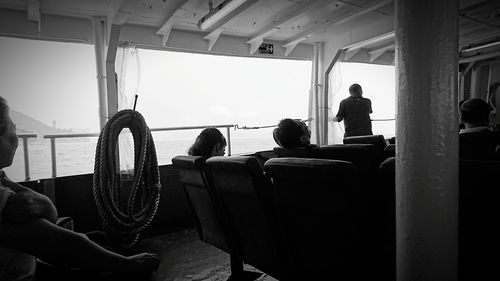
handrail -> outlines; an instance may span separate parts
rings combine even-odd
[[[51,134],[42,136],[46,139],[50,139],[51,149],[52,178],[57,176],[56,146],[56,139],[69,138],[97,137],[99,137],[99,133],[70,133],[68,134]],[[152,132],[171,131],[188,130],[203,129],[211,127],[220,128],[226,128],[227,139],[228,155],[231,156],[231,144],[230,129],[236,126],[232,124],[224,124],[222,125],[214,125],[192,126],[173,127],[155,128],[151,128],[150,131]],[[25,154],[25,160],[27,157]],[[26,159],[24,163],[27,163]]]
[[[393,118],[382,118],[380,119],[371,119],[371,121],[376,121],[374,122],[381,121],[394,121],[397,119]]]
[[[29,138],[36,138],[37,136],[37,134],[29,133],[19,133],[21,134],[17,134],[18,138],[21,138],[23,143],[24,164],[25,168],[25,179],[26,181],[30,180],[29,160],[28,141]]]

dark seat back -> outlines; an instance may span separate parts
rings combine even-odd
[[[200,156],[177,156],[172,159],[172,163],[178,170],[180,180],[184,187],[195,221],[196,226],[199,233],[200,239],[229,253],[229,249],[226,241],[221,222],[221,219],[216,206],[214,193],[211,186],[211,179],[205,175],[203,171],[205,167],[205,158]]]
[[[500,194],[500,190],[498,182],[498,175],[500,171],[500,161],[486,161],[460,160],[459,189],[459,260],[460,280],[500,280],[500,274],[498,270],[498,264],[500,264],[500,227],[498,223],[500,216],[500,206],[499,202]]]
[[[216,195],[223,214],[227,219],[232,230],[241,256],[245,262],[277,278],[280,276],[274,228],[275,224],[272,218],[272,185],[270,180],[264,176],[262,169],[256,158],[249,156],[236,156],[234,157],[212,157],[207,162],[207,173],[211,174]]]
[[[357,187],[357,173],[353,164],[343,161],[316,159],[276,158],[265,162],[265,173],[272,178],[274,189],[274,202],[280,238],[284,245],[284,256],[286,256],[287,268],[293,271],[293,276],[298,280],[330,280],[334,278],[340,280],[352,280],[356,273],[353,269],[353,263],[358,268],[362,267],[360,260],[354,261],[354,256],[360,257],[364,254],[356,251],[355,231],[353,226],[354,200],[353,192]]]
[[[460,159],[479,160],[500,160],[500,159],[496,153],[496,148],[500,143],[500,135],[489,131],[482,132],[468,133],[463,133],[459,134],[459,151]]]
[[[386,159],[391,157],[395,157],[396,155],[396,145],[394,144],[388,144],[384,150],[384,158]]]
[[[253,155],[259,162],[262,168],[263,168],[265,162],[270,159],[275,158],[279,157],[278,156],[274,151],[275,150],[268,150],[264,151],[259,151],[254,153]]]
[[[371,144],[375,145],[375,150],[377,155],[379,159],[379,163],[383,161],[384,159],[384,150],[387,145],[386,141],[383,135],[368,135],[364,136],[359,136],[347,137],[343,139],[343,143],[346,144]]]
[[[316,147],[312,146],[309,146],[305,147],[290,148],[280,147],[276,147],[273,149],[276,154],[279,157],[286,157],[307,158],[314,158],[314,154],[316,149]]]
[[[379,159],[374,145],[370,144],[341,144],[337,145],[330,145],[319,148],[316,154],[316,158],[347,161],[353,163],[357,170],[360,177],[359,182],[359,188],[355,190],[356,204],[360,208],[356,208],[355,212],[357,221],[368,222],[359,224],[358,227],[368,234],[370,234],[366,236],[373,240],[373,247],[382,245],[375,243],[381,239],[382,232],[376,231],[383,222],[383,210],[384,206],[381,203],[383,196],[378,176],[378,171]]]
[[[382,198],[381,203],[383,207],[383,219],[381,225],[383,229],[383,241],[384,245],[383,258],[384,267],[388,276],[387,280],[396,280],[396,208],[395,185],[395,168],[396,161],[395,157],[389,157],[380,164],[379,174],[379,178],[381,182],[381,188]]]
[[[350,162],[354,164],[359,171],[365,175],[370,177],[375,175],[378,165],[378,157],[375,145],[369,144],[338,144],[336,145],[330,145],[324,146],[318,149],[315,154],[315,158],[324,159],[336,160],[340,160]],[[371,183],[375,181],[375,179],[370,179]]]

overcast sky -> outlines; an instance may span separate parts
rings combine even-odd
[[[282,117],[307,118],[307,113],[311,74],[311,61],[245,58],[147,50],[139,49],[140,68],[133,56],[127,63],[126,90],[130,94],[138,87],[139,98],[137,110],[143,114],[150,127],[163,127],[220,124],[238,124],[242,126],[258,126],[276,124]],[[0,75],[1,95],[8,100],[12,108],[50,125],[55,121],[58,128],[85,129],[98,132],[98,97],[94,51],[93,45],[40,41],[0,37]],[[394,67],[357,64],[343,64],[340,73],[341,86],[338,97],[348,97],[348,86],[353,83],[362,84],[366,97],[372,98],[374,114],[371,118],[394,118]],[[339,108],[332,108],[335,113]]]

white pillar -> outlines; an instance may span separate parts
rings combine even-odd
[[[396,17],[397,69],[397,82],[398,90],[396,130],[397,144],[396,174],[397,246],[397,281],[430,280],[454,281],[458,279],[458,116],[457,112],[458,46],[458,0],[395,0]]]
[[[98,84],[99,104],[99,114],[100,128],[103,128],[107,120],[107,108],[106,75],[104,54],[105,50],[105,38],[104,27],[105,23],[103,18],[99,17],[93,17],[92,19],[94,39],[95,54],[96,60],[97,80]]]
[[[321,136],[320,132],[321,128],[320,123],[321,119],[320,112],[320,100],[318,84],[319,68],[320,61],[319,60],[319,45],[314,43],[313,50],[312,75],[311,83],[312,97],[312,106],[311,108],[314,127],[310,128],[312,133],[311,141],[318,145],[321,145]]]
[[[110,32],[109,41],[106,57],[106,65],[107,87],[108,111],[108,119],[118,112],[118,83],[115,70],[115,66],[116,56],[121,28],[121,25],[112,24]]]

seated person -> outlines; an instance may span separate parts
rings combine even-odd
[[[317,146],[310,143],[310,139],[311,135],[310,131],[305,123],[297,119],[286,118],[280,121],[277,128],[273,132],[273,137],[275,141],[282,149],[275,149],[275,152],[281,157],[287,156],[294,157],[307,157]]]
[[[462,122],[465,128],[460,130],[460,133],[471,133],[485,131],[491,131],[491,128],[489,127],[490,119],[490,112],[492,109],[490,105],[483,100],[478,98],[475,98],[464,101],[460,106],[461,116]]]
[[[216,128],[205,128],[196,139],[194,144],[192,145],[188,151],[188,155],[195,156],[202,156],[208,159],[213,156],[225,156],[226,140],[222,133]]]
[[[11,165],[18,143],[15,126],[9,115],[9,108],[4,98],[0,97],[0,280],[4,281],[15,280],[30,280],[34,278],[36,264],[35,257],[58,267],[71,268],[78,268],[95,272],[111,272],[115,273],[126,272],[151,272],[159,266],[159,260],[154,254],[144,253],[128,257],[109,251],[90,240],[87,236],[60,227],[55,224],[58,217],[57,210],[48,197],[16,183],[10,180],[1,169]]]
[[[473,98],[462,103],[460,108],[461,112],[461,118],[465,128],[460,130],[459,137],[459,142],[460,158],[462,159],[495,160],[495,150],[497,145],[500,144],[500,138],[498,134],[494,132],[489,125],[490,112],[492,108],[483,99]]]

